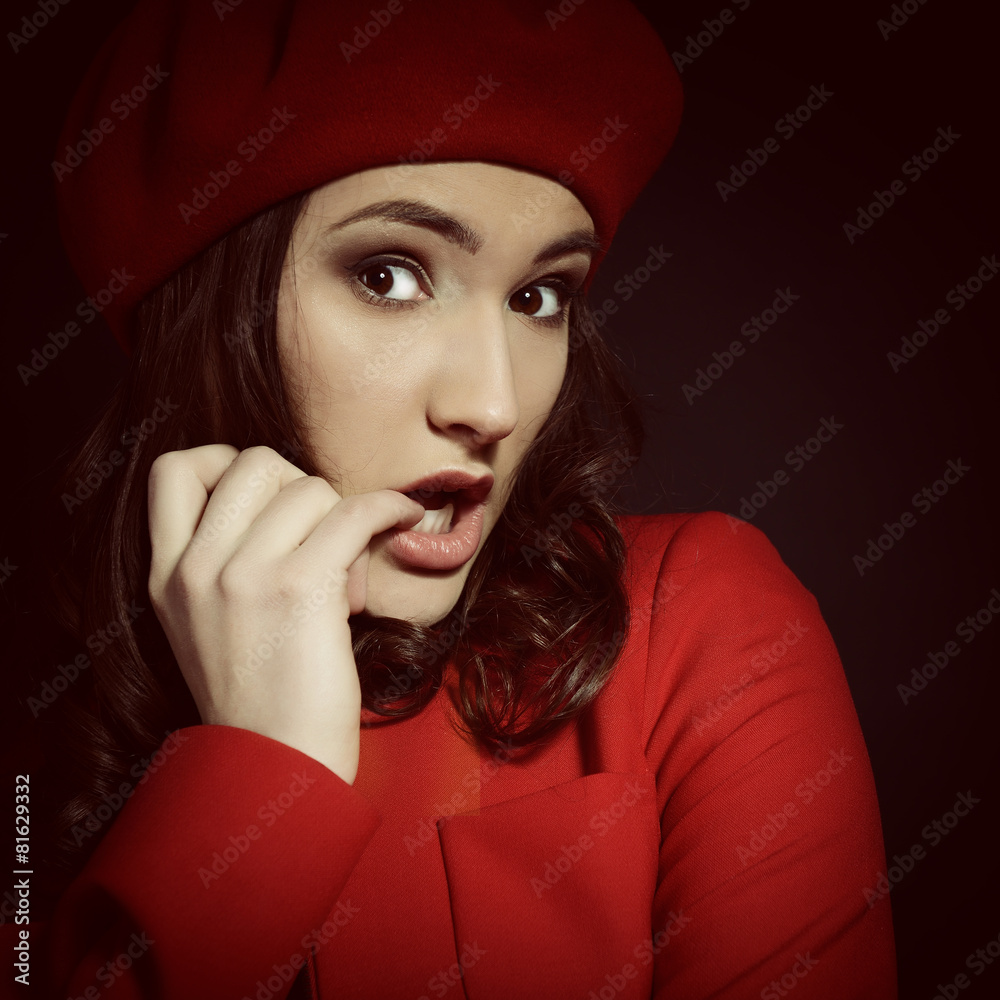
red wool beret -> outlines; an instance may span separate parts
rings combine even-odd
[[[126,352],[128,319],[137,302],[186,262],[248,217],[284,198],[365,168],[427,161],[482,160],[532,169],[565,184],[594,218],[598,237],[607,248],[622,216],[664,157],[678,129],[681,107],[680,81],[660,38],[627,0],[362,0],[141,0],[99,51],[72,103],[53,162],[62,234],[72,265]],[[544,206],[525,205],[526,218]]]

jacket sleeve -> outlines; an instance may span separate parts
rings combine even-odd
[[[107,810],[121,809],[89,861],[59,901],[48,924],[37,937],[45,950],[32,953],[33,980],[49,970],[48,996],[95,999],[112,986],[117,1000],[156,997],[163,1000],[253,996],[268,982],[268,997],[284,997],[303,964],[311,942],[331,913],[350,874],[380,821],[374,809],[337,775],[301,752],[249,731],[225,726],[197,726],[172,733],[154,756],[127,801],[110,797]]]
[[[746,523],[718,513],[689,517],[669,541],[657,577],[650,622],[645,719],[647,760],[656,777],[661,823],[659,867],[653,912],[654,996],[666,1000],[780,998],[793,989],[795,1000],[896,997],[895,954],[888,897],[876,900],[870,890],[886,866],[872,769],[839,657],[814,598],[796,579],[761,532]]]

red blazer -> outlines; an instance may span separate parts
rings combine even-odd
[[[132,795],[111,802],[94,824],[102,843],[45,925],[29,924],[32,980],[51,974],[53,997],[272,1000],[295,989],[323,998],[540,998],[698,1000],[894,998],[897,987],[889,899],[870,892],[885,866],[876,794],[866,748],[835,647],[814,601],[755,527],[720,514],[623,517],[633,622],[625,650],[606,688],[580,719],[524,760],[476,751],[455,735],[446,688],[416,718],[363,729],[358,779],[351,787],[310,757],[252,732],[217,725],[184,729],[170,736]]]

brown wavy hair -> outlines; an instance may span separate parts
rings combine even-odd
[[[281,202],[247,221],[190,262],[142,302],[133,320],[132,343],[136,345],[128,372],[69,468],[61,487],[65,506],[72,506],[71,541],[53,584],[61,623],[92,651],[91,664],[52,705],[46,754],[62,784],[62,806],[54,826],[59,856],[79,864],[122,804],[121,783],[134,784],[168,731],[201,721],[147,596],[150,549],[146,505],[147,478],[153,460],[163,452],[222,442],[238,447],[269,445],[312,476],[320,472],[296,423],[276,348],[276,305],[286,249],[307,194]],[[360,613],[350,619],[365,708],[386,722],[419,711],[441,686],[444,667],[452,660],[457,671],[460,727],[483,744],[528,747],[549,736],[593,701],[608,677],[628,632],[629,608],[621,577],[626,548],[614,518],[613,499],[621,471],[636,462],[643,437],[636,404],[616,357],[605,344],[584,301],[573,300],[570,315],[570,349],[566,374],[553,410],[523,458],[505,509],[474,565],[455,610],[432,627]],[[93,492],[78,503],[81,481]]]

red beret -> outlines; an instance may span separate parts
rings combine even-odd
[[[681,85],[668,53],[648,22],[627,0],[493,0],[475,4],[453,0],[142,0],[101,49],[72,103],[53,163],[63,239],[76,272],[126,351],[127,319],[137,302],[186,262],[241,222],[286,197],[369,167],[428,161],[483,160],[533,169],[568,186],[590,212],[599,238],[607,248],[622,216],[654,172],[677,132],[681,106]]]

